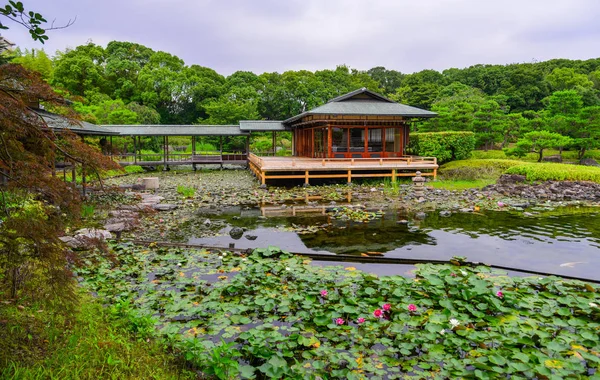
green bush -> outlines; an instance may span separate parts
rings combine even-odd
[[[590,181],[600,183],[600,168],[594,167],[565,164],[549,163],[539,163],[531,164],[527,163],[514,166],[506,170],[505,174],[513,174],[524,175],[530,181],[546,181],[550,180],[563,181]]]
[[[210,143],[204,142],[197,142],[196,145],[196,152],[213,152],[218,151],[218,148],[214,145]],[[192,151],[192,144],[189,144],[186,149],[186,153],[191,153]]]
[[[130,166],[125,166],[124,171],[129,174],[138,173],[144,173],[145,171],[141,166],[137,165],[128,165]]]
[[[439,173],[442,178],[446,180],[463,180],[472,181],[482,179],[497,178],[509,168],[513,166],[523,164],[517,160],[499,159],[471,159],[465,160],[453,161],[443,165],[439,168]]]
[[[267,137],[257,137],[252,143],[250,148],[254,152],[268,152],[272,150],[273,146],[272,139]]]
[[[428,132],[424,133],[414,133],[410,135],[409,144],[406,151],[410,154],[425,156],[431,156],[436,157],[439,163],[447,162],[453,160],[461,160],[469,158],[475,146],[475,136],[473,132]]]
[[[181,185],[177,187],[177,193],[181,195],[185,198],[193,198],[195,194],[196,190],[195,188],[191,187],[183,186]]]

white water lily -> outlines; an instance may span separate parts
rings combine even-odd
[[[452,328],[454,328],[460,325],[460,322],[456,319],[453,318],[449,320],[449,322]]]
[[[246,259],[245,257],[240,260],[242,261],[247,261],[247,257]]]
[[[595,303],[589,303],[589,306],[592,307],[597,307],[599,306]]]
[[[286,267],[285,269],[286,271],[290,271],[292,269],[290,267]]]
[[[441,329],[443,330],[439,331],[439,334],[444,335],[445,333],[445,329]]]
[[[467,272],[462,270],[460,271],[463,276],[466,276],[467,274]]]

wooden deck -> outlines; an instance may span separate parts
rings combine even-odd
[[[319,158],[291,157],[260,157],[250,152],[248,159],[249,167],[264,186],[267,180],[282,179],[304,179],[305,184],[310,184],[310,179],[324,179],[345,178],[349,184],[353,178],[378,177],[390,177],[394,182],[398,176],[414,176],[418,170],[424,176],[431,176],[436,177],[438,165],[435,157],[420,157],[410,156],[394,158],[323,159]]]

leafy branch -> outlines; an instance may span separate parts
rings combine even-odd
[[[8,19],[21,25],[28,29],[31,36],[34,41],[38,41],[43,44],[48,38],[46,32],[50,30],[61,29],[67,28],[75,23],[76,19],[69,19],[65,25],[55,26],[55,21],[54,19],[48,28],[42,28],[48,22],[41,14],[33,11],[26,11],[23,3],[9,0],[9,3],[0,8],[0,15],[8,18]],[[0,21],[0,30],[4,29],[5,30],[9,28]]]

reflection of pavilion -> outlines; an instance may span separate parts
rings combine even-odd
[[[397,224],[395,217],[386,215],[382,219],[372,221],[368,223],[357,223],[349,221],[332,220],[333,227],[326,230],[320,230],[315,233],[299,236],[306,247],[315,250],[321,250],[339,254],[357,254],[371,252],[385,253],[402,247],[416,245],[437,245],[437,240],[425,231],[409,231],[408,226]]]

